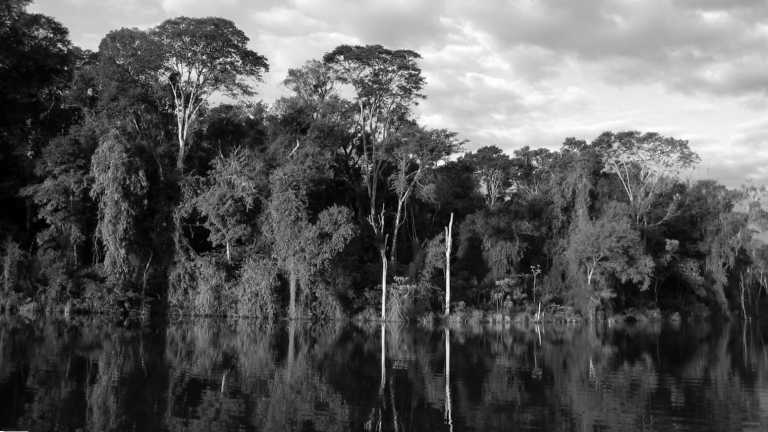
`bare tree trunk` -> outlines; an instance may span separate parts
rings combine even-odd
[[[150,255],[147,261],[142,277],[142,301],[141,299],[142,307],[142,312],[146,311],[145,310],[146,294],[146,290],[150,266],[154,255],[153,251],[150,251]]]
[[[177,157],[177,168],[179,173],[183,173],[184,163],[186,138],[184,128],[185,130],[183,119],[184,119],[183,112],[179,112],[179,103],[180,102],[176,101],[177,108],[176,112],[177,122],[177,138],[179,146],[179,149]]]
[[[445,296],[445,317],[449,316],[450,312],[450,297],[451,293],[450,286],[450,265],[452,242],[452,229],[454,214],[451,213],[449,224],[445,229],[445,260],[446,258],[445,267],[445,287],[446,291]]]
[[[11,259],[10,254],[8,250],[10,246],[10,241],[6,241],[6,248],[4,256],[3,271],[3,288],[4,292],[9,292],[10,288],[10,275]]]
[[[179,150],[177,158],[177,168],[179,172],[179,173],[183,173],[184,169],[185,146],[183,139],[180,134],[179,137]]]
[[[223,374],[222,376],[220,388],[220,394],[223,394],[226,386],[226,379],[229,372],[229,370],[226,370]]]
[[[226,252],[227,262],[230,263],[231,263],[231,247],[230,242],[228,239],[226,242]]]
[[[394,221],[392,243],[390,255],[390,262],[393,267],[396,265],[397,255],[397,246],[398,234],[401,223],[402,215],[402,211],[404,206],[402,200],[398,200],[398,204]]]
[[[293,374],[294,365],[295,357],[295,342],[296,324],[295,320],[290,320],[288,324],[288,350],[285,369],[286,371],[286,379],[290,381]]]
[[[380,254],[382,266],[382,278],[381,282],[382,286],[381,311],[381,320],[382,322],[386,321],[386,313],[387,291],[387,266],[386,247],[385,243],[380,250]]]
[[[452,411],[452,402],[450,388],[450,355],[451,351],[450,336],[450,331],[446,326],[444,330],[445,338],[445,363],[444,370],[445,378],[444,376],[445,386],[445,418],[449,426],[449,430],[453,432]]]
[[[382,320],[381,324],[380,335],[381,344],[380,349],[380,387],[379,389],[380,397],[383,397],[385,388],[386,378],[386,324]]]
[[[745,304],[745,286],[743,272],[740,276],[740,286],[741,290],[740,297],[740,301],[742,310],[743,318],[745,321],[749,319],[747,315]]]
[[[289,319],[292,320],[296,319],[296,294],[298,282],[296,272],[292,265],[289,276]]]

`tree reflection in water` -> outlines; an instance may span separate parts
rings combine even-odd
[[[34,323],[5,319],[0,325],[0,429],[129,431],[136,430],[196,431],[205,430],[313,431],[372,430],[390,431],[531,429],[536,430],[768,430],[768,349],[763,342],[764,327],[759,325],[665,329],[615,329],[534,327],[531,331],[508,329],[447,329],[428,331],[387,324],[369,329],[293,322],[286,326],[261,326],[245,321],[198,320],[145,328],[110,324],[102,320]]]

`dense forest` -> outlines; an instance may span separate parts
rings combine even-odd
[[[420,125],[414,107],[429,94],[417,52],[374,45],[339,47],[289,71],[284,81],[288,95],[267,105],[256,98],[260,78],[269,68],[268,59],[249,48],[247,36],[230,21],[219,18],[174,18],[146,30],[124,28],[105,34],[96,53],[71,45],[67,29],[50,17],[27,12],[28,0],[9,0],[0,4],[0,302],[5,311],[30,309],[66,312],[128,312],[244,316],[267,320],[289,317],[337,318],[357,315],[398,321],[480,309],[501,314],[573,311],[585,317],[637,309],[687,314],[754,317],[768,291],[768,247],[758,238],[766,220],[764,187],[752,186],[734,190],[712,181],[687,181],[699,158],[686,141],[650,132],[627,131],[605,132],[591,142],[567,137],[559,150],[523,147],[509,154],[492,145],[466,142],[457,132]]]

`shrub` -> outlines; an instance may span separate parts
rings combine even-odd
[[[395,277],[393,282],[390,286],[387,304],[388,319],[399,321],[410,321],[426,313],[430,310],[430,302],[433,297],[435,289],[431,284],[423,283],[414,284],[408,282],[407,278],[401,277]]]
[[[240,316],[254,317],[261,321],[272,322],[278,314],[278,300],[275,291],[279,283],[277,276],[279,270],[270,259],[260,257],[250,257],[245,261],[240,270],[238,281],[234,288],[235,308],[235,313]]]

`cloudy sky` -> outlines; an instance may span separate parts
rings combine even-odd
[[[95,50],[106,31],[123,27],[149,28],[172,16],[219,16],[229,18],[251,38],[251,47],[269,58],[271,69],[260,88],[260,97],[269,102],[286,91],[280,84],[288,68],[320,56],[340,44],[381,44],[391,48],[409,48],[421,53],[428,99],[419,107],[420,120],[431,126],[453,129],[472,142],[467,149],[494,144],[508,151],[523,146],[558,148],[566,136],[591,139],[604,130],[648,130],[688,140],[703,162],[693,177],[716,178],[734,187],[746,181],[768,183],[768,3],[764,0],[486,0],[482,1],[378,0],[35,0],[30,10],[53,16],[69,28],[74,43]]]

